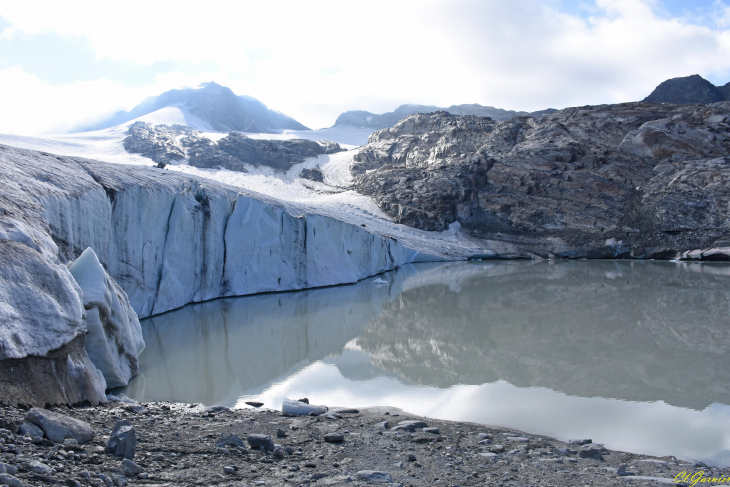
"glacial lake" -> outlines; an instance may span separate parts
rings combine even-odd
[[[352,285],[216,300],[192,305],[142,321],[146,348],[140,357],[141,374],[123,391],[139,401],[173,401],[245,407],[244,401],[256,400],[278,410],[283,398],[308,397],[313,404],[358,407],[391,405],[422,416],[497,425],[561,439],[590,438],[609,448],[658,456],[670,455],[720,466],[730,466],[730,265],[626,261],[485,261],[411,265]]]

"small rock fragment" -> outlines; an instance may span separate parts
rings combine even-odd
[[[423,432],[427,433],[436,434],[436,435],[440,434],[440,432],[439,428],[431,427],[425,427],[427,428],[423,428]]]
[[[344,440],[344,435],[340,433],[329,433],[323,436],[326,443],[336,443],[343,442]]]
[[[255,408],[259,408],[264,405],[264,403],[255,401],[247,401],[244,403]]]

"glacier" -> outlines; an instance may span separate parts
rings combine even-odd
[[[218,297],[310,288],[354,282],[416,260],[437,260],[441,257],[424,254],[391,237],[366,228],[312,212],[308,208],[226,184],[161,169],[114,164],[9,147],[0,145],[0,240],[5,260],[0,278],[0,315],[7,324],[0,333],[0,375],[14,366],[57,354],[51,368],[64,362],[67,372],[53,389],[50,402],[103,401],[104,387],[125,384],[136,371],[136,355],[143,346],[138,319]],[[38,403],[32,392],[9,391],[5,397]]]

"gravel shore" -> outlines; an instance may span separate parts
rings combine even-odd
[[[51,485],[84,486],[164,485],[169,486],[288,486],[309,485],[492,486],[653,485],[671,483],[680,472],[704,472],[704,477],[729,477],[730,471],[667,457],[659,458],[608,450],[586,438],[568,443],[497,427],[417,417],[395,408],[384,407],[360,409],[331,408],[319,415],[290,417],[266,408],[233,409],[174,403],[111,402],[101,406],[26,410],[7,406],[0,407],[0,484],[11,487]]]

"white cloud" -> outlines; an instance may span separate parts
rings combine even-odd
[[[719,79],[730,78],[730,11],[722,4],[716,4],[716,29],[656,15],[656,0],[598,0],[586,19],[557,11],[558,2],[482,0],[418,1],[387,2],[295,1],[241,2],[144,1],[112,2],[83,1],[51,2],[28,0],[1,4],[0,13],[17,30],[29,33],[49,32],[86,37],[99,57],[148,64],[157,61],[213,62],[217,71],[186,76],[184,82],[193,85],[213,79],[240,94],[248,94],[314,128],[331,125],[338,114],[347,109],[364,109],[379,112],[391,110],[401,103],[450,104],[475,103],[522,110],[639,100],[665,79],[697,73]],[[128,106],[135,97],[183,79],[179,73],[158,77],[152,87],[131,90],[100,79],[94,85],[100,92],[100,107]],[[66,87],[44,87],[49,92],[74,91],[75,83]],[[48,112],[57,103],[48,95]],[[25,89],[27,99],[38,96]]]

